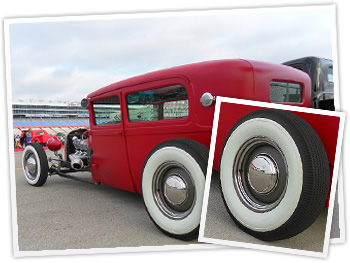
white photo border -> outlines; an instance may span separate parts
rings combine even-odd
[[[5,48],[4,53],[6,65],[7,107],[8,113],[8,126],[9,142],[11,141],[10,136],[13,132],[12,99],[11,65],[10,50],[9,28],[11,24],[30,23],[51,22],[105,20],[120,19],[126,19],[152,17],[185,16],[194,15],[192,16],[207,14],[225,14],[235,12],[249,12],[256,10],[262,11],[267,10],[292,9],[299,10],[300,8],[309,9],[332,7],[336,8],[334,4],[312,4],[308,5],[259,7],[242,8],[234,7],[220,9],[206,10],[185,10],[136,12],[120,14],[76,15],[68,16],[64,15],[60,16],[48,16],[24,18],[10,18],[4,19],[4,35],[5,39],[4,44]],[[13,154],[14,150],[13,144],[9,143],[9,160],[10,182],[12,233],[13,252],[15,257],[34,256],[69,255],[91,254],[102,253],[142,252],[153,251],[171,251],[199,249],[216,249],[225,247],[207,244],[189,245],[170,245],[146,247],[134,247],[102,248],[80,249],[57,250],[35,251],[20,251],[18,243],[18,233],[17,216],[16,195],[15,172],[15,167]],[[336,39],[333,38],[333,58],[336,65],[337,63],[337,50]],[[343,239],[335,243],[340,243],[345,241],[344,233],[345,233],[344,227],[340,229],[343,234]],[[339,104],[339,95],[335,99],[336,108]],[[339,94],[339,88],[335,83],[335,91]],[[339,195],[339,203],[343,201],[343,196]],[[343,216],[343,204],[339,211]],[[334,77],[337,81],[337,72],[335,69]],[[336,38],[336,29],[334,33]]]

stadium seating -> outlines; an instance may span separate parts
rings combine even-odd
[[[51,135],[57,134],[58,132],[62,132],[66,134],[72,130],[78,128],[85,128],[89,126],[89,119],[55,119],[51,118],[35,119],[28,119],[22,118],[13,120],[14,135],[21,133],[21,130],[30,128],[35,129],[44,129]]]

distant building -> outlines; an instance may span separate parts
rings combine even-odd
[[[80,106],[80,102],[47,101],[39,100],[35,101],[35,100],[17,100],[12,103],[13,117],[14,119],[21,118],[88,118],[88,111]]]
[[[35,129],[44,129],[50,134],[55,134],[59,132],[67,133],[71,130],[79,127],[83,127],[85,128],[89,126],[88,111],[80,106],[80,102],[56,101],[32,100],[15,100],[12,104],[13,124],[14,134],[20,134],[22,130],[25,130],[30,128]]]

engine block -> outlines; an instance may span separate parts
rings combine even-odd
[[[72,142],[75,149],[75,151],[73,154],[69,154],[69,159],[71,163],[71,167],[76,170],[81,170],[86,165],[84,164],[88,164],[88,157],[89,159],[88,150],[88,144],[87,140],[81,139],[80,139],[76,136],[72,137]]]

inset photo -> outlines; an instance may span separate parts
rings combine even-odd
[[[344,122],[344,113],[299,107],[295,107],[304,101],[300,85],[275,80],[270,86],[272,101],[279,97],[285,97],[287,105],[219,97],[216,98],[216,103],[201,222],[199,241],[217,244],[323,257],[327,256],[338,172],[340,152]],[[299,96],[297,100],[287,100]]]

